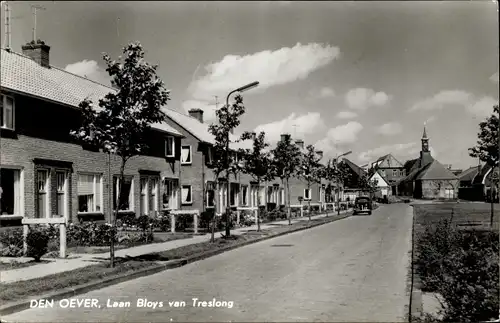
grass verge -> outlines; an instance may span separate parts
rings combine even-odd
[[[96,264],[66,272],[51,275],[35,279],[6,284],[0,283],[0,303],[16,301],[38,296],[49,292],[61,290],[70,287],[95,281],[115,275],[131,272],[141,269],[157,266],[156,262],[134,261],[122,261],[118,260],[115,268],[110,268],[108,264]]]
[[[0,271],[4,271],[16,269],[23,268],[35,265],[37,265],[45,263],[50,263],[50,261],[44,260],[39,261],[41,262],[37,262],[33,261],[25,262],[11,261],[13,262],[0,262]]]
[[[265,228],[258,232],[250,229],[244,234],[227,238],[217,238],[214,243],[204,242],[173,249],[158,253],[149,254],[136,257],[116,258],[116,266],[111,269],[107,263],[92,265],[74,270],[25,281],[21,281],[7,284],[0,283],[0,303],[19,301],[62,290],[66,288],[72,288],[87,283],[97,282],[103,279],[134,272],[140,270],[159,266],[158,261],[164,261],[182,259],[194,257],[204,258],[203,255],[215,255],[218,251],[245,245],[266,238],[305,228],[327,223],[339,219],[336,215],[325,218],[301,221],[290,225],[277,225],[270,228]],[[340,218],[347,217],[343,214]]]

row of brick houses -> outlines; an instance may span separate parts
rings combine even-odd
[[[104,221],[116,204],[120,160],[117,156],[109,155],[76,142],[70,135],[70,131],[78,128],[81,120],[78,105],[84,98],[90,98],[95,102],[114,89],[50,65],[49,56],[50,47],[41,42],[35,44],[29,43],[22,47],[22,54],[8,49],[1,49],[0,150],[0,220],[2,224],[17,222],[24,218],[41,218],[62,217],[72,221],[92,219]],[[257,194],[261,194],[261,205],[272,207],[285,204],[285,190],[279,180],[256,186],[248,175],[242,174],[231,177],[229,185],[222,180],[219,191],[214,180],[214,174],[207,164],[212,157],[211,148],[213,138],[208,131],[208,124],[203,122],[203,110],[192,110],[188,116],[165,107],[166,121],[153,126],[147,138],[150,150],[141,155],[130,159],[125,170],[126,177],[123,186],[123,207],[119,214],[156,215],[166,210],[197,210],[201,212],[215,207],[218,214],[225,207],[227,194],[229,194],[231,207],[257,207]],[[328,183],[316,184],[309,191],[302,180],[294,178],[290,181],[291,195],[291,204],[299,204],[299,200],[311,200],[312,204],[320,204],[333,199],[325,193]],[[234,144],[233,149],[250,146],[245,142]],[[296,139],[296,144],[303,147],[303,141]]]

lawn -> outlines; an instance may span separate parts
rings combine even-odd
[[[25,262],[11,261],[13,262],[0,262],[0,271],[5,271],[15,269],[23,268],[31,266],[45,263],[49,263],[51,261],[43,260],[39,261],[41,262],[37,262],[33,261]]]
[[[61,290],[65,288],[72,287],[93,281],[96,281],[114,275],[132,272],[145,268],[157,266],[156,262],[132,261],[123,261],[117,260],[117,264],[114,268],[110,268],[108,264],[98,264],[70,271],[29,280],[6,284],[0,282],[0,303],[4,303],[37,297],[47,293]]]
[[[490,227],[490,204],[486,203],[465,203],[443,202],[445,203],[421,204],[414,205],[415,224],[424,226],[433,225],[445,218],[450,220],[460,227],[464,226],[473,226],[479,229]],[[500,216],[500,204],[494,204],[494,228],[498,228]]]

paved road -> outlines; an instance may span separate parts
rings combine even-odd
[[[244,247],[198,262],[183,267],[98,290],[78,297],[98,299],[101,308],[61,309],[56,303],[53,309],[32,309],[10,315],[4,319],[9,322],[102,322],[237,321],[344,321],[391,321],[403,321],[408,303],[406,292],[407,270],[409,263],[411,220],[410,207],[401,203],[381,207],[370,216],[354,216],[326,225]],[[203,301],[234,301],[232,308],[193,307],[192,297]],[[145,298],[149,301],[163,301],[163,308],[136,308],[137,298]],[[131,301],[131,308],[106,308],[107,299],[114,301]],[[186,301],[186,306],[182,308],[169,307],[168,301]]]

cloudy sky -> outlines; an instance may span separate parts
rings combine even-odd
[[[32,23],[29,4],[38,4],[46,8],[38,13],[37,37],[51,45],[51,64],[101,82],[108,82],[102,58],[102,51],[116,58],[125,44],[131,41],[141,41],[147,52],[146,60],[159,65],[159,74],[171,91],[169,107],[182,112],[198,106],[204,109],[207,122],[213,119],[216,100],[221,104],[230,90],[253,81],[260,81],[260,87],[243,94],[247,111],[243,118],[240,131],[253,129],[266,131],[269,141],[277,141],[281,132],[288,132],[323,150],[329,156],[349,150],[353,152],[349,158],[361,165],[390,152],[402,162],[418,156],[423,126],[425,122],[433,154],[442,163],[464,168],[478,163],[469,157],[467,151],[476,141],[479,122],[492,113],[492,105],[498,101],[498,36],[497,5],[492,2],[296,2],[284,1],[268,2],[69,2],[50,1],[11,3],[12,17],[12,48],[19,51],[22,44],[31,39]]]

